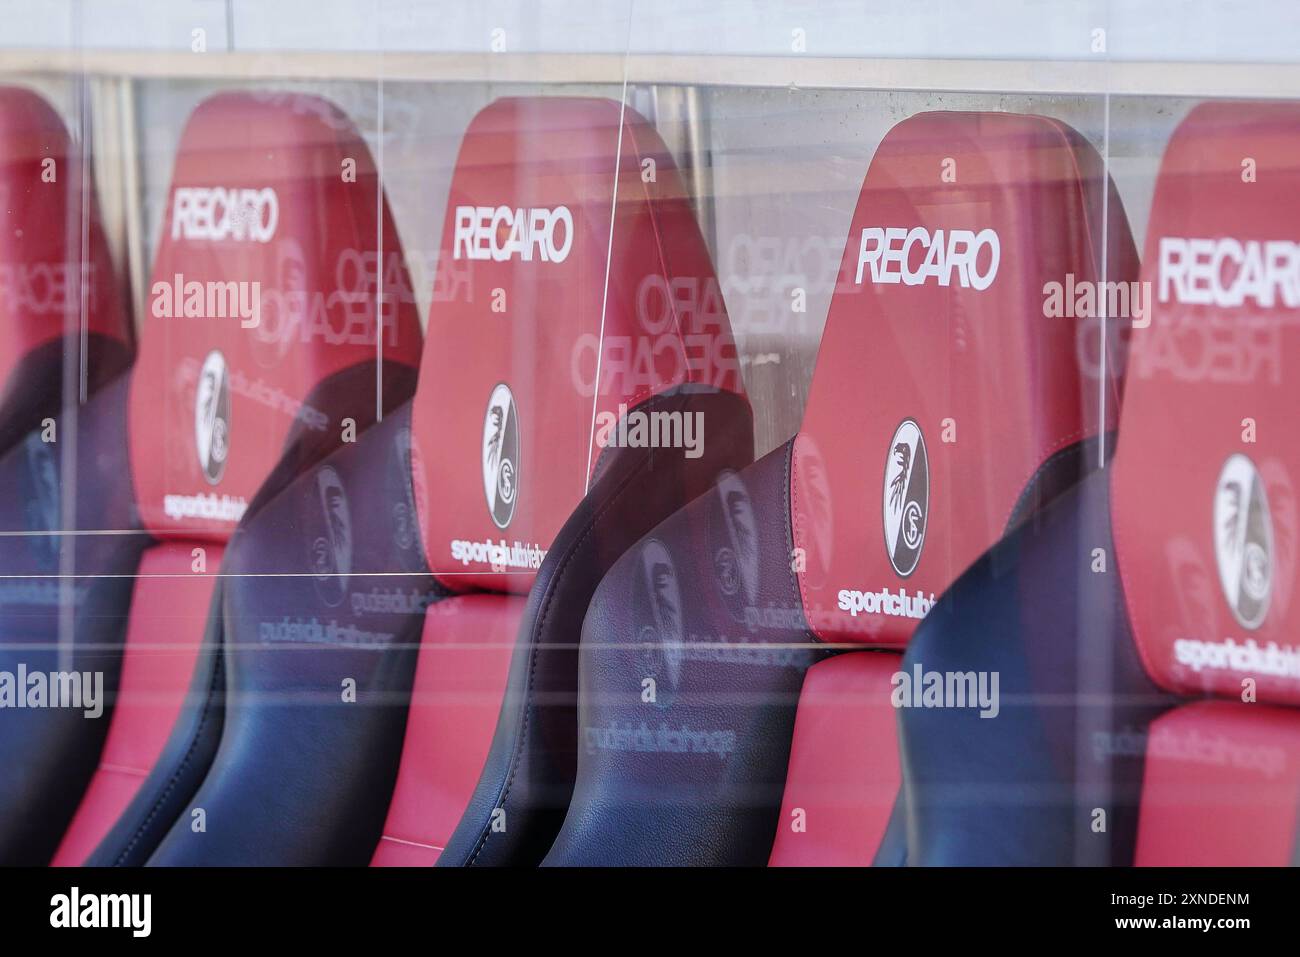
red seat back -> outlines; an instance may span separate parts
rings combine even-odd
[[[1161,688],[1187,695],[1225,698],[1179,708],[1155,721],[1148,736],[1136,859],[1139,864],[1280,864],[1290,862],[1296,829],[1296,754],[1300,752],[1300,716],[1285,707],[1300,704],[1300,601],[1296,600],[1298,523],[1295,484],[1300,473],[1300,435],[1295,428],[1300,354],[1300,246],[1293,237],[1300,185],[1300,110],[1292,104],[1206,103],[1193,110],[1171,137],[1157,179],[1142,273],[1157,294],[1151,327],[1134,335],[1129,387],[1112,481],[1112,527],[1130,627],[1145,670]]]
[[[0,451],[24,433],[41,427],[42,418],[57,414],[64,397],[61,384],[65,367],[78,371],[70,396],[78,399],[125,368],[131,357],[132,332],[100,220],[93,181],[57,112],[35,92],[15,87],[0,87],[0,330]]]
[[[500,99],[476,115],[465,134],[448,198],[440,270],[413,416],[413,481],[428,565],[440,583],[457,592],[481,590],[505,594],[462,594],[434,605],[426,615],[400,771],[375,864],[432,863],[445,848],[480,779],[507,692],[512,655],[525,654],[559,612],[525,603],[544,557],[585,496],[608,447],[620,444],[615,424],[673,390],[717,389],[743,396],[736,350],[712,263],[677,170],[656,130],[641,115],[610,100],[554,97]],[[714,418],[698,438],[726,448],[738,423]],[[607,532],[597,518],[588,537],[599,541]],[[574,593],[570,613],[580,615],[586,600]],[[674,491],[678,501],[689,497],[689,483]],[[668,448],[659,454],[680,458],[684,449]],[[576,656],[566,679],[576,685]]]
[[[333,106],[313,96],[230,93],[210,97],[193,112],[181,136],[131,392],[128,431],[131,472],[140,519],[160,542],[145,552],[131,602],[120,687],[100,765],[54,861],[80,864],[135,796],[162,751],[181,709],[200,649],[225,544],[258,495],[269,495],[343,441],[349,418],[359,431],[409,391],[422,340],[401,250],[368,149],[350,121]]]
[[[802,430],[796,441],[791,482],[792,525],[803,610],[814,634],[826,642],[902,650],[919,622],[957,576],[1005,534],[1098,462],[1097,433],[1115,422],[1122,369],[1114,357],[1124,317],[1108,314],[1109,360],[1102,372],[1103,313],[1079,300],[1073,292],[1104,281],[1128,285],[1138,266],[1123,209],[1094,149],[1070,127],[1046,117],[993,113],[928,113],[905,120],[890,131],[873,158],[854,214]],[[884,834],[900,781],[891,683],[899,658],[857,651],[813,665],[803,683],[773,864],[869,864]],[[792,827],[800,811],[806,827]]]

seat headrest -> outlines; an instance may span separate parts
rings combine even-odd
[[[83,175],[81,159],[56,111],[38,94],[22,88],[0,86],[0,408],[9,409],[26,358],[40,348],[68,337],[79,343],[83,327],[89,337],[102,336],[128,346],[132,337],[126,312],[118,293],[111,260],[99,218],[93,186]],[[58,390],[58,382],[27,380],[21,386]],[[83,215],[87,245],[83,255]],[[37,429],[38,421],[26,425]]]
[[[1176,129],[1165,152],[1155,188],[1142,274],[1155,293],[1151,328],[1133,332],[1128,386],[1112,479],[1112,529],[1134,639],[1148,674],[1165,689],[1295,705],[1300,703],[1300,609],[1296,601],[1298,529],[1295,482],[1300,479],[1300,251],[1300,108],[1293,104],[1225,103],[1200,104]]]
[[[607,438],[611,419],[677,387],[742,391],[737,356],[712,263],[673,160],[653,127],[634,111],[610,100],[581,98],[514,98],[495,101],[475,116],[464,136],[450,190],[434,297],[413,417],[413,473],[428,564],[451,587],[526,592],[553,537],[581,499]]]
[[[902,121],[887,134],[870,165],[851,224],[836,294],[832,300],[802,430],[796,440],[791,488],[795,565],[808,624],[824,640],[902,647],[930,605],[966,567],[1003,536],[1030,484],[1046,465],[1098,431],[1101,321],[1073,293],[1102,279],[1103,222],[1108,222],[1107,281],[1136,279],[1136,255],[1121,206],[1091,145],[1066,125],[1044,117],[995,113],[927,113]],[[1107,380],[1106,424],[1114,414],[1115,381]]]
[[[143,522],[153,533],[226,538],[277,462],[291,433],[340,439],[347,417],[359,423],[374,417],[379,359],[415,367],[422,344],[417,312],[396,231],[383,202],[381,267],[379,230],[380,186],[368,148],[345,115],[316,96],[227,93],[209,98],[193,111],[181,137],[151,281],[130,403],[131,466]]]

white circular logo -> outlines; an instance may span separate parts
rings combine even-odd
[[[500,528],[506,528],[512,519],[517,498],[520,443],[517,409],[511,390],[505,383],[499,383],[491,392],[484,420],[482,454],[484,488],[489,511],[495,524]]]
[[[1272,585],[1273,534],[1270,512],[1263,483],[1253,462],[1243,454],[1235,453],[1225,461],[1218,479],[1214,504],[1214,541],[1220,580],[1226,600],[1239,624],[1248,629],[1256,629],[1261,625],[1268,611]]]
[[[906,578],[915,570],[921,554],[927,526],[929,491],[928,457],[922,433],[916,421],[908,417],[899,425],[890,441],[885,468],[883,492],[883,520],[886,551],[892,566],[899,576]]]
[[[220,482],[228,459],[230,435],[230,401],[229,376],[226,362],[221,352],[214,350],[207,355],[202,365],[196,390],[195,419],[196,446],[200,465],[207,482],[214,485]]]

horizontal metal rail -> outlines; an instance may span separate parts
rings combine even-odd
[[[209,52],[0,48],[0,74],[81,74],[138,78],[317,79],[561,84],[621,84],[625,70],[630,84],[773,88],[895,90],[995,93],[1300,99],[1300,63],[1264,63],[1090,60],[947,59],[668,54],[542,53]]]

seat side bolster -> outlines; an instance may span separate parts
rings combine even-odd
[[[685,865],[717,862],[766,864],[777,824],[798,696],[806,669],[826,653],[807,632],[791,565],[789,474],[792,443],[787,443],[664,521],[616,564],[599,588],[583,625],[580,678],[582,695],[578,721],[578,776],[567,818],[544,863],[551,865]]]
[[[578,640],[591,598],[604,575],[628,549],[660,521],[708,490],[724,470],[740,469],[752,461],[752,426],[748,401],[732,392],[685,386],[657,396],[637,407],[641,412],[699,413],[706,427],[699,458],[688,458],[681,449],[607,448],[603,453],[590,491],[554,540],[531,592],[513,656],[505,701],[484,770],[467,810],[438,862],[442,866],[505,863],[537,865],[547,852],[561,824],[572,791],[576,763]],[[493,829],[493,815],[499,807],[505,811],[506,829]]]
[[[1132,863],[1143,757],[1116,745],[1123,735],[1141,731],[1172,702],[1142,672],[1128,631],[1109,530],[1107,471],[1096,472],[1011,533],[956,581],[917,630],[903,659],[903,673],[973,673],[997,678],[997,714],[982,718],[980,708],[900,708],[899,726],[909,865],[1042,865]],[[1112,562],[1105,571],[1095,571],[1094,549],[1103,549]],[[1105,830],[1094,830],[1097,809],[1105,812]]]

